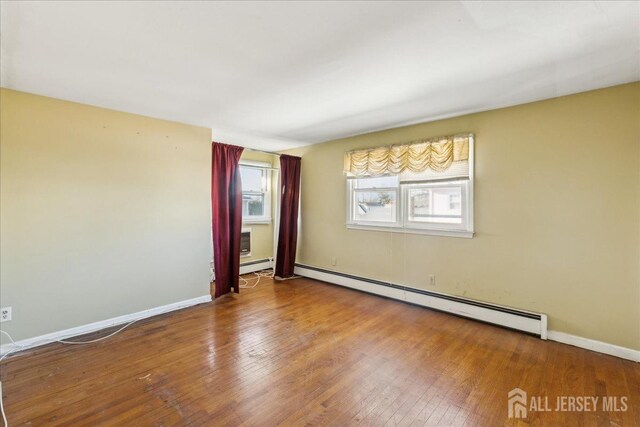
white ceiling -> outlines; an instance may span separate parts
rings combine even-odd
[[[278,150],[376,130],[511,105],[640,80],[640,3],[632,2],[260,2],[1,2],[1,83],[3,87],[213,128],[213,140],[257,148]]]

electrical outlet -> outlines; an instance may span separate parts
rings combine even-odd
[[[429,275],[429,285],[431,286],[435,286],[436,284],[436,282],[435,275]]]
[[[12,307],[5,307],[0,309],[0,322],[4,322],[12,320]]]
[[[336,257],[332,257],[331,260],[331,264],[332,266],[336,266],[337,265],[337,261]]]

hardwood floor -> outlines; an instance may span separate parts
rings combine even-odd
[[[276,425],[410,425],[571,425],[640,425],[640,364],[528,336],[524,334],[307,279],[274,284],[267,278],[257,286],[206,304],[141,321],[108,340],[84,346],[49,345],[6,360],[0,368],[5,406],[10,425],[112,425],[116,426],[183,425],[194,426],[221,425],[271,426]],[[507,393],[516,386],[533,395],[548,396],[549,406],[554,407],[558,395],[627,397],[627,412],[530,412],[525,420],[512,420],[507,417]]]

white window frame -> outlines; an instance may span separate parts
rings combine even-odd
[[[355,189],[356,179],[347,179],[346,192],[347,219],[346,228],[351,229],[416,234],[453,237],[472,238],[474,234],[474,144],[473,138],[469,139],[469,179],[430,180],[411,182],[399,182],[398,187],[390,188],[381,188],[365,189],[361,191],[392,190],[397,190],[396,207],[396,223],[386,222],[360,221],[354,220],[355,193],[359,190]],[[461,207],[462,213],[462,224],[443,224],[409,221],[408,216],[408,190],[412,188],[429,187],[440,187],[447,186],[456,187],[462,185]]]
[[[392,228],[401,228],[402,211],[401,208],[401,186],[393,187],[384,187],[359,189],[355,188],[356,180],[351,178],[348,182],[348,198],[347,202],[349,206],[348,209],[348,221],[350,224],[378,228],[382,227],[385,228],[391,227]],[[360,192],[375,192],[378,191],[392,191],[396,193],[396,209],[395,216],[396,222],[376,221],[357,221],[353,220],[356,201],[354,195]]]
[[[414,221],[410,221],[408,209],[404,209],[403,222],[404,220],[404,228],[418,230],[450,231],[453,232],[465,232],[469,230],[469,214],[468,209],[464,209],[469,203],[468,191],[469,185],[469,180],[454,180],[450,181],[437,181],[414,183],[400,184],[403,192],[403,205],[408,207],[409,199],[408,194],[410,189],[423,188],[461,188],[461,204],[462,220],[461,224],[451,224],[433,223]]]
[[[264,191],[260,193],[256,192],[247,192],[243,191],[242,194],[259,195],[263,196],[264,203],[262,216],[242,216],[242,222],[246,224],[269,224],[272,220],[271,214],[272,184],[271,170],[272,166],[270,163],[256,161],[242,160],[238,163],[240,167],[247,167],[261,169],[263,172],[266,179],[266,182]]]

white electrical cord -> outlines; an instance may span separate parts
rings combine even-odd
[[[57,342],[65,344],[72,344],[70,345],[79,344],[88,344],[98,342],[111,337],[115,335],[128,327],[134,323],[144,319],[137,319],[135,320],[130,322],[126,324],[119,329],[112,333],[103,337],[92,340],[86,341],[76,341],[56,340],[56,343]]]
[[[48,340],[45,340],[34,343],[28,347],[34,347],[41,344],[56,342],[69,345],[89,344],[101,341],[111,337],[117,334],[131,325],[143,319],[137,319],[127,323],[114,332],[102,337],[93,340],[85,341]],[[27,348],[19,344],[12,338],[10,334],[5,331],[0,330],[0,333],[6,335],[14,346],[14,348],[8,351],[0,357],[0,362],[10,355],[10,354],[23,349]],[[2,383],[0,380],[0,410],[5,427],[9,427],[9,426],[4,407],[2,393]]]
[[[55,342],[70,345],[90,344],[104,340],[117,334],[133,324],[144,319],[136,319],[126,324],[114,332],[103,337],[87,341],[46,340],[36,342],[28,347],[34,347],[41,344]],[[262,270],[254,273],[256,281],[253,285],[249,285],[249,281],[241,276],[238,277],[245,284],[240,286],[240,288],[255,288],[260,282],[263,277],[274,279],[274,270]],[[19,344],[12,338],[10,334],[4,331],[0,330],[0,332],[7,336],[14,346],[14,348],[8,351],[4,355],[0,356],[0,362],[10,355],[10,354],[23,349],[27,348]],[[0,380],[0,409],[5,427],[9,427],[4,408],[2,393],[2,384]],[[301,276],[295,276],[291,278],[297,278]]]
[[[3,400],[2,387],[2,383],[0,380],[0,410],[5,427],[9,426],[8,422],[4,408]],[[4,334],[9,338],[13,345],[18,347],[19,349],[23,348],[21,345],[17,344],[10,334],[4,331],[0,330],[0,332]],[[1,356],[0,357],[0,362],[10,354],[15,351],[15,349],[11,349]]]
[[[8,423],[4,409],[4,406],[2,402],[2,383],[0,380],[0,410],[2,414],[2,417],[4,424],[5,427],[8,427]]]
[[[256,279],[254,283],[251,285],[249,285],[249,280],[248,280],[241,276],[239,276],[239,278],[244,284],[239,286],[241,287],[239,288],[255,288],[260,282],[262,277],[273,278],[275,273],[271,270],[262,270],[260,271],[252,273],[257,277],[255,277],[251,279]]]

